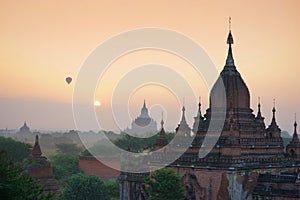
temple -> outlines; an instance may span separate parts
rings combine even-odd
[[[204,199],[249,199],[300,199],[299,191],[300,185],[299,177],[300,159],[300,142],[297,133],[297,125],[295,121],[293,138],[285,151],[280,129],[276,120],[276,112],[275,99],[272,111],[272,118],[270,124],[266,126],[261,110],[262,103],[258,102],[258,110],[255,115],[250,107],[250,95],[249,90],[235,64],[232,47],[234,42],[232,33],[230,29],[227,39],[228,51],[225,65],[210,92],[209,107],[203,117],[201,111],[201,103],[199,102],[197,114],[194,118],[194,123],[191,129],[186,121],[185,107],[182,108],[182,118],[176,130],[176,136],[180,136],[180,141],[184,141],[193,136],[192,142],[180,157],[167,166],[182,177],[183,183],[186,189],[185,194],[185,199],[193,200]],[[135,178],[144,175],[122,172],[120,182],[121,192],[120,196],[121,200],[142,199],[148,198],[141,195],[141,190],[130,190],[126,186],[133,185]],[[162,148],[166,145],[163,134],[163,122],[162,128],[154,150]],[[157,160],[151,160],[150,168],[163,165],[164,160],[160,160],[161,156],[157,156]],[[176,152],[177,143],[171,142],[168,147]],[[206,146],[204,140],[208,138],[216,143],[210,143],[211,147]],[[220,135],[215,127],[209,126],[215,124],[221,124]],[[199,156],[200,151],[206,152],[204,157]],[[138,184],[142,186],[141,179],[136,178]]]
[[[146,106],[146,102],[144,99],[143,107],[142,107],[140,116],[139,116],[133,121],[131,125],[131,129],[129,128],[125,129],[124,131],[127,133],[135,135],[141,135],[149,133],[153,133],[157,132],[157,124],[155,120],[150,117],[148,113],[148,109]]]
[[[294,129],[294,131],[292,140],[287,146],[286,150],[287,156],[291,159],[299,160],[300,162],[300,143],[297,132],[297,123],[295,118]]]
[[[164,122],[162,118],[161,125],[161,131],[160,129],[159,135],[156,142],[154,146],[154,150],[157,150],[169,144],[168,143],[168,142],[166,134],[164,128]]]
[[[46,193],[55,194],[59,194],[61,193],[59,185],[57,181],[54,177],[53,171],[50,163],[47,159],[46,157],[42,156],[42,152],[39,143],[38,135],[37,134],[32,152],[32,154],[28,159],[29,163],[25,169],[25,173],[39,181],[44,188]]]

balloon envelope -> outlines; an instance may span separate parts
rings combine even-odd
[[[67,77],[66,80],[67,83],[70,84],[72,80],[72,78],[71,77]]]

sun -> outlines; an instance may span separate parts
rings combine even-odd
[[[101,106],[101,102],[99,101],[94,101],[94,106],[98,106],[97,107]]]

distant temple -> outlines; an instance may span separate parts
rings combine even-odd
[[[141,135],[149,133],[153,133],[157,132],[157,125],[156,121],[149,116],[148,111],[145,100],[144,101],[143,107],[142,107],[140,116],[139,116],[133,121],[131,125],[131,130],[130,128],[124,129],[125,133],[127,133],[135,135]]]
[[[250,94],[248,88],[237,69],[234,62],[232,50],[233,37],[230,29],[227,39],[228,53],[225,65],[210,93],[209,107],[203,117],[201,113],[201,104],[199,103],[197,115],[194,119],[194,123],[191,130],[185,119],[185,107],[182,108],[182,117],[180,123],[176,129],[176,133],[183,141],[195,134],[194,138],[184,154],[167,166],[182,177],[183,183],[186,189],[185,194],[185,199],[192,200],[205,199],[212,200],[216,199],[220,200],[245,199],[250,200],[257,199],[287,199],[292,200],[300,198],[300,178],[299,174],[300,166],[300,142],[296,131],[297,125],[295,121],[293,139],[287,147],[285,152],[280,128],[277,124],[275,102],[272,111],[272,119],[270,125],[266,126],[262,115],[260,101],[258,105],[258,111],[256,116],[250,106]],[[144,195],[142,187],[136,188],[134,183],[141,185],[141,177],[148,174],[122,172],[119,181],[122,189],[120,196],[122,200],[147,199],[148,197]],[[143,166],[150,168],[157,166],[162,166],[165,162],[164,152],[150,161]],[[166,145],[162,122],[161,132],[154,149],[159,149]],[[210,129],[210,125],[217,122],[222,123],[220,136],[214,128]],[[206,139],[216,139],[212,145],[212,149],[204,145]],[[199,151],[207,151],[207,156],[199,157]],[[168,148],[175,150],[176,144],[171,142]],[[224,95],[220,89],[222,84],[225,88]]]
[[[30,128],[28,127],[26,121],[25,121],[23,125],[19,130],[18,133],[23,134],[31,134]]]
[[[56,194],[60,194],[61,193],[59,185],[57,181],[54,177],[53,172],[51,165],[47,159],[46,157],[42,156],[41,148],[40,147],[39,142],[38,135],[36,135],[35,143],[32,151],[32,155],[28,158],[29,162],[29,163],[25,170],[25,173],[34,178],[38,180],[44,188],[46,193]]]

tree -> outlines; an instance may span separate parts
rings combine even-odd
[[[119,187],[118,181],[116,180],[109,180],[105,182],[104,181],[104,185],[105,189],[107,192],[110,200],[118,200],[120,196]]]
[[[146,184],[146,189],[149,195],[150,199],[155,200],[180,200],[184,199],[184,189],[180,176],[176,174],[170,169],[163,169],[156,171],[156,173],[146,178],[145,182]]]
[[[60,144],[56,144],[56,148],[57,147],[59,152],[61,153],[68,154],[76,155],[80,153],[81,150],[80,149],[76,144],[72,143],[62,143]]]
[[[66,179],[72,175],[76,174],[81,173],[81,170],[79,169],[78,160],[78,156],[74,155],[61,154],[57,154],[52,156],[51,157],[50,155],[49,160],[52,166],[54,175],[57,180],[58,180],[60,184],[63,184]]]
[[[24,171],[20,168],[15,166],[9,158],[7,153],[1,150],[0,155],[0,199],[23,200],[41,200],[52,199],[53,196],[45,194],[43,188],[38,181],[34,180],[33,178],[21,173]]]
[[[0,151],[4,151],[7,152],[8,155],[11,160],[15,163],[20,163],[26,158],[28,158],[31,152],[32,148],[32,146],[26,143],[16,141],[10,138],[0,137]]]
[[[141,138],[132,136],[125,133],[125,136],[115,141],[113,141],[115,145],[125,150],[129,150],[127,149],[130,148],[130,151],[133,152],[141,152],[145,150],[146,149],[151,149],[154,145],[156,143],[157,139],[159,136],[159,134],[157,134],[147,138]],[[173,133],[166,133],[168,141],[170,142],[174,137],[176,135]]]
[[[62,197],[63,199],[68,200],[92,200],[96,199],[103,200],[109,200],[108,195],[104,185],[104,182],[97,177],[92,175],[77,174],[72,176],[71,176],[65,183],[64,191]]]

